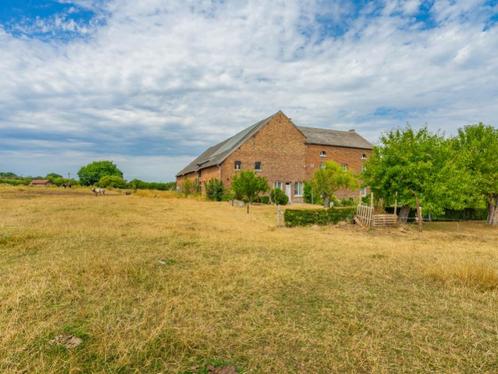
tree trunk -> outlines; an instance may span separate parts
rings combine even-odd
[[[323,198],[323,203],[325,208],[330,208],[330,199],[328,196]]]
[[[399,219],[398,217],[399,222],[405,224],[407,223],[410,210],[410,207],[405,205],[400,208]]]
[[[498,224],[497,213],[497,206],[498,198],[492,197],[488,199],[488,213],[487,222],[488,224],[493,225]]]
[[[415,197],[416,201],[416,206],[417,222],[419,231],[422,231],[423,218],[422,217],[420,203],[419,199],[416,195]]]
[[[250,205],[250,203],[249,201],[246,205],[246,211],[248,215],[249,213],[249,211],[250,207],[249,209]]]

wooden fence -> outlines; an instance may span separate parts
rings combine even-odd
[[[393,226],[397,225],[398,218],[396,214],[374,214],[374,207],[361,204],[359,204],[357,208],[357,212],[354,218],[355,222],[361,226],[366,227],[386,227]]]

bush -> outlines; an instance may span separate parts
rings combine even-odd
[[[164,191],[174,191],[176,188],[176,182],[165,182],[167,183],[159,182],[147,182],[137,179],[132,179],[128,184],[128,188],[135,189],[135,190],[140,189],[150,189]]]
[[[254,201],[255,203],[264,204],[269,204],[271,203],[270,198],[270,196],[266,195],[261,195],[263,196],[258,196]]]
[[[287,205],[288,201],[288,197],[281,189],[277,188],[276,188],[272,190],[270,194],[270,197],[273,202],[278,205]]]
[[[206,184],[206,194],[208,199],[210,200],[217,201],[221,201],[223,197],[224,193],[224,186],[221,180],[214,178],[216,179],[210,179]]]
[[[305,209],[301,210],[293,209],[286,209],[284,215],[285,224],[290,227],[315,224],[320,225],[335,224],[341,221],[351,221],[357,208],[351,207],[346,208],[315,209]]]
[[[109,187],[116,188],[126,188],[127,185],[125,180],[121,177],[115,175],[111,175],[109,176],[105,176],[101,177],[98,183],[98,186],[101,187],[105,188]]]

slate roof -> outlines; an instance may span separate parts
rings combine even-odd
[[[298,127],[305,136],[307,144],[329,145],[345,147],[351,148],[372,149],[373,145],[353,130],[343,131],[319,128],[304,127],[298,126]]]
[[[281,112],[279,112],[254,124],[231,137],[209,148],[200,155],[178,173],[177,177],[209,167],[221,164],[230,154],[268,123],[271,118]],[[303,134],[306,138],[306,143],[310,144],[331,145],[354,148],[373,149],[373,145],[354,131],[342,131],[308,127],[296,126]]]

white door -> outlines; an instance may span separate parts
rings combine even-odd
[[[292,201],[292,184],[290,183],[286,183],[285,188],[285,192],[288,197],[289,201],[290,204]]]

